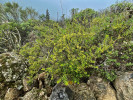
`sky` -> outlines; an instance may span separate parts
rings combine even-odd
[[[0,0],[0,3],[4,3],[9,1],[12,2],[18,2],[20,6],[25,7],[23,8],[27,7],[31,7],[35,9],[40,13],[38,14],[44,14],[46,13],[46,9],[48,9],[50,14],[51,18],[52,19],[56,20],[57,18],[57,13],[58,11],[58,16],[59,16],[63,15],[61,14],[64,13],[66,17],[70,17],[70,9],[75,8],[79,8],[81,10],[88,8],[91,8],[98,11],[98,10],[105,9],[105,8],[110,6],[110,5],[114,4],[118,1],[122,1],[120,0]]]

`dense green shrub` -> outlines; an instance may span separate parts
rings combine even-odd
[[[41,67],[46,71],[52,76],[60,77],[58,81],[58,82],[63,81],[67,84],[68,80],[72,80],[74,82],[79,82],[80,78],[84,77],[88,77],[90,74],[88,70],[90,68],[94,69],[94,70],[99,68],[97,65],[96,59],[100,58],[102,53],[107,52],[105,53],[109,53],[112,51],[107,51],[112,48],[114,43],[114,42],[109,35],[105,35],[105,36],[101,43],[97,44],[94,44],[96,34],[94,33],[88,33],[84,31],[84,28],[79,25],[77,27],[77,24],[73,23],[70,28],[70,26],[69,26],[65,29],[59,28],[58,24],[54,24],[53,27],[55,28],[46,27],[46,26],[38,29],[42,30],[43,29],[44,30],[40,33],[40,38],[38,39],[33,43],[29,43],[23,47],[23,48],[20,53],[28,59],[29,61],[30,66],[28,70],[29,70],[29,74],[32,76],[39,71],[40,67]],[[72,33],[75,32],[77,33]]]
[[[60,82],[61,80],[64,81],[67,85],[68,80],[72,80],[74,82],[79,82],[80,78],[85,77],[86,77],[90,76],[89,69],[98,69],[98,67],[96,64],[96,59],[102,56],[100,55],[105,52],[108,52],[108,48],[109,49],[112,47],[113,43],[113,41],[111,41],[110,37],[106,36],[101,45],[100,43],[98,46],[93,44],[95,34],[93,33],[71,33],[73,34],[69,34],[65,35],[61,38],[59,40],[55,45],[53,50],[53,54],[51,55],[50,64],[51,67],[49,69],[51,73],[52,74],[60,77]]]

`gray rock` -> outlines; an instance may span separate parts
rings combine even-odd
[[[20,91],[19,91],[15,88],[9,88],[5,96],[4,100],[17,100],[18,96],[19,98]]]
[[[94,94],[96,99],[99,100],[117,100],[116,97],[116,92],[115,91],[111,86],[109,82],[104,80],[101,78],[95,77],[91,77],[88,83],[88,84],[91,88],[91,90],[92,90]]]
[[[23,91],[25,92],[31,90],[33,86],[27,82],[29,82],[29,79],[27,78],[23,78]]]
[[[53,88],[52,93],[50,96],[50,100],[73,100],[73,92],[69,87],[64,85],[61,83],[58,84]]]
[[[118,100],[133,100],[133,72],[126,72],[122,74],[115,79],[114,86],[115,87],[117,92],[117,96]]]
[[[73,90],[74,94],[73,97],[74,95],[74,99],[72,100],[96,100],[95,96],[94,96],[93,92],[90,88],[86,83],[82,83],[78,85],[77,84],[69,85],[69,87]]]
[[[41,89],[41,90],[34,87],[33,88],[33,89],[25,94],[23,98],[23,100],[48,100],[48,98],[46,94],[46,90],[45,89]]]
[[[38,95],[39,89],[35,88],[32,89],[32,90],[28,92],[24,95],[23,100],[38,100],[39,94]]]

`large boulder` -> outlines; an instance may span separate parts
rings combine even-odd
[[[95,96],[96,100],[117,100],[116,97],[116,92],[115,91],[111,86],[109,82],[104,80],[101,78],[96,77],[92,77],[91,79],[90,77],[90,81],[89,79],[87,83],[89,85]]]
[[[52,93],[50,96],[50,100],[73,100],[73,92],[69,87],[64,85],[61,83],[58,84],[53,88]]]
[[[76,84],[69,85],[69,86],[74,93],[73,95],[74,99],[72,100],[96,100],[96,98],[94,96],[93,92],[90,88],[86,83],[82,83],[78,85]]]
[[[28,92],[24,95],[23,100],[37,100],[39,95],[38,92],[39,94],[39,89],[35,88],[32,89],[32,90]]]
[[[115,87],[117,92],[117,96],[118,100],[133,100],[133,71],[131,72],[127,72],[123,73],[116,78],[114,83],[114,87]]]
[[[15,88],[9,88],[7,92],[6,93],[4,100],[17,100],[20,94],[20,91]]]
[[[24,96],[23,98],[22,96],[22,100],[48,100],[48,98],[46,94],[47,93],[46,89],[41,89],[41,90],[37,88],[33,87],[31,91],[27,92]]]

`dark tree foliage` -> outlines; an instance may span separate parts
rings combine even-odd
[[[46,21],[49,21],[50,20],[50,16],[48,8],[46,11]]]

